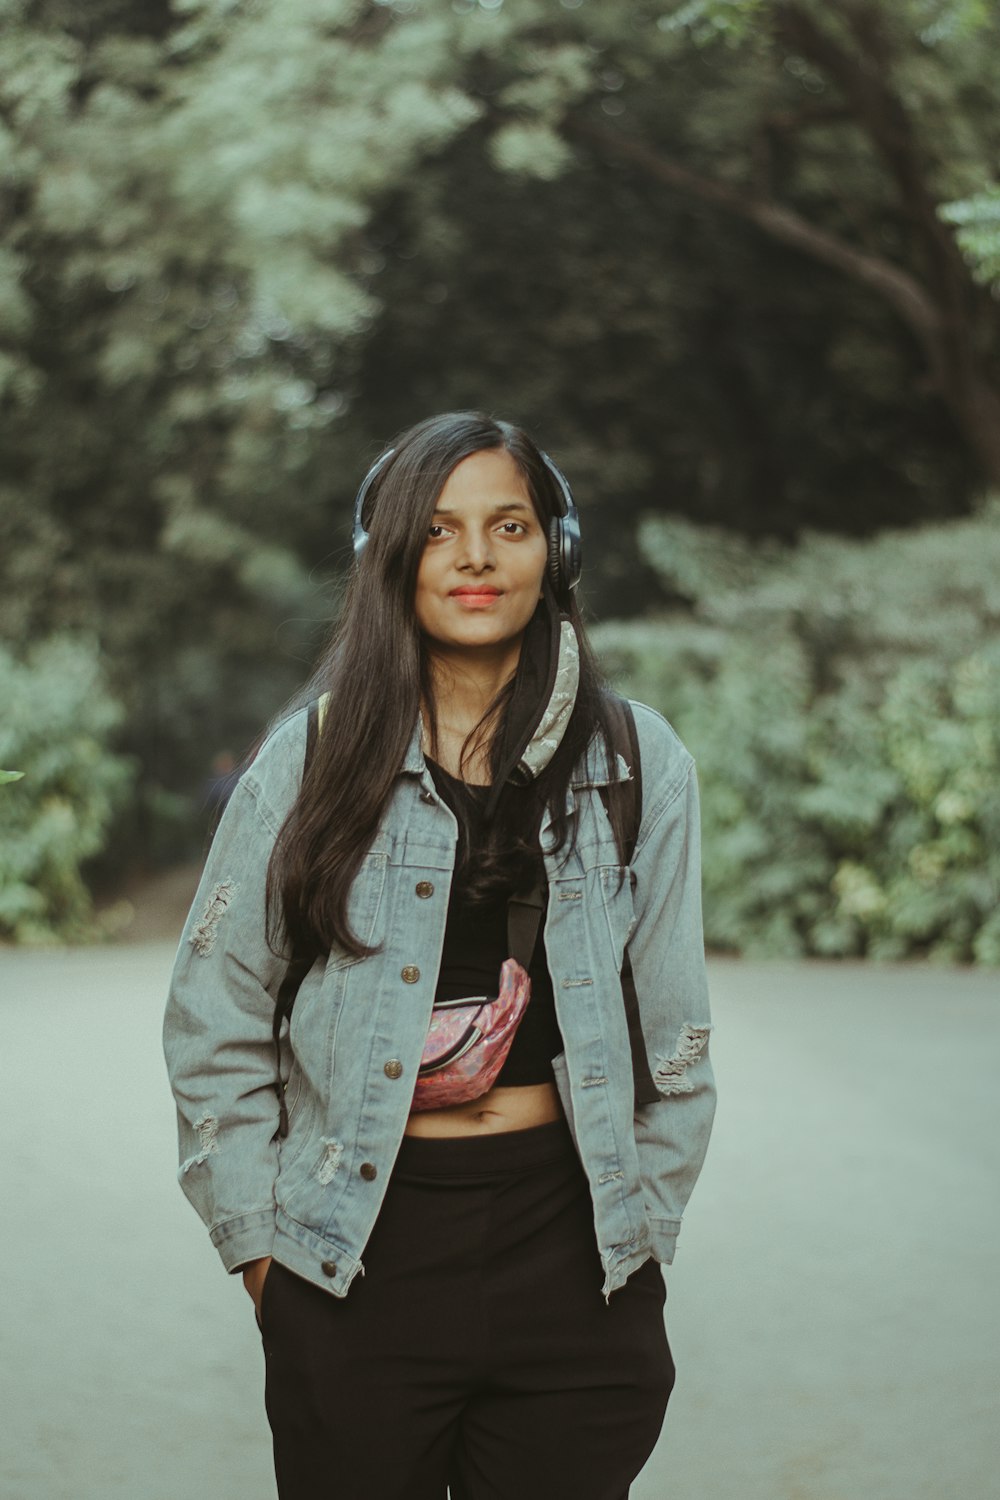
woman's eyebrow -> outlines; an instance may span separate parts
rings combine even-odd
[[[494,506],[490,513],[492,515],[515,511],[532,512],[533,508],[526,502],[517,499],[516,501],[502,502]],[[436,507],[434,516],[452,517],[457,513],[450,508]]]

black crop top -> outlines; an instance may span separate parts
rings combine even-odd
[[[468,905],[457,880],[453,880],[435,999],[497,994],[502,963],[508,956],[506,899],[502,897],[487,904]],[[552,1058],[562,1051],[562,1042],[555,1014],[552,986],[545,955],[543,914],[529,968],[531,996],[495,1086],[521,1086],[553,1081]],[[460,798],[469,820],[473,843],[481,823],[482,807],[489,788],[460,781],[428,757],[426,761],[440,796],[457,813]]]

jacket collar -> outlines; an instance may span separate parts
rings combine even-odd
[[[423,733],[423,716],[418,712],[417,718],[405,756],[402,767],[402,773],[421,774],[426,770],[426,762],[421,748]]]
[[[621,754],[609,757],[601,735],[595,735],[590,742],[581,761],[576,768],[570,784],[574,790],[590,786],[597,787],[629,780],[632,772]],[[422,775],[426,769],[426,763],[421,746],[423,726],[423,716],[419,714],[403,761],[402,770],[404,774]]]
[[[618,783],[631,779],[631,769],[620,753],[609,755],[602,736],[596,733],[588,745],[583,757],[576,767],[570,783],[574,790],[590,786],[597,787]]]

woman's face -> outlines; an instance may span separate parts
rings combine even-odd
[[[481,651],[493,658],[508,647],[515,663],[523,634],[541,596],[548,552],[547,539],[535,511],[524,479],[512,456],[501,448],[479,451],[462,460],[450,474],[438,498],[418,572],[415,605],[419,625],[432,644],[448,651]]]

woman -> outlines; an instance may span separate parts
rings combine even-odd
[[[226,807],[178,953],[163,1037],[179,1118],[181,1181],[230,1272],[241,1270],[261,1327],[280,1500],[445,1500],[621,1499],[656,1443],[675,1373],[663,1325],[663,1273],[706,1148],[714,1106],[700,908],[697,791],[692,759],[658,713],[633,704],[643,805],[628,873],[627,768],[572,592],[580,570],[576,512],[565,480],[522,430],[476,413],[448,413],[410,428],[369,473],[355,506],[357,562],[336,634],[317,673],[266,739]],[[489,1068],[476,1062],[463,1101],[441,1103],[421,1072],[447,1001],[515,994],[515,1025]],[[620,974],[627,942],[652,1085],[641,1103]],[[292,955],[305,959],[275,1086],[274,1006]],[[517,964],[510,953],[518,896],[532,908],[537,932]],[[308,702],[326,693],[329,707],[304,774]]]

